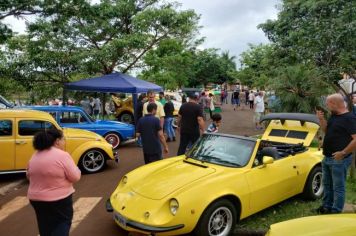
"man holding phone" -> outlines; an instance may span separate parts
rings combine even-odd
[[[322,214],[339,213],[343,211],[345,200],[345,185],[347,175],[347,171],[352,161],[352,152],[356,150],[356,116],[351,112],[349,112],[345,104],[344,99],[341,94],[333,94],[327,97],[326,104],[328,109],[331,113],[331,117],[327,121],[324,116],[324,112],[320,110],[315,111],[319,119],[321,128],[325,134],[323,145],[323,151],[324,157],[322,164],[323,177],[322,181],[324,189],[324,194],[322,202],[322,206],[317,209],[318,213]]]

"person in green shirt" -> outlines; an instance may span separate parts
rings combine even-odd
[[[164,97],[164,92],[159,92],[159,102],[164,106],[166,103],[166,99]]]

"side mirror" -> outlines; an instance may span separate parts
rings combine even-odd
[[[268,165],[274,163],[274,159],[272,157],[268,156],[264,156],[263,159],[263,166],[261,167],[266,167]]]

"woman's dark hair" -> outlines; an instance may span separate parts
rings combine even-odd
[[[54,129],[51,129],[47,130],[41,131],[35,134],[33,141],[33,146],[35,149],[40,151],[48,149],[53,146],[56,140],[59,139],[63,138],[63,132],[60,130]]]

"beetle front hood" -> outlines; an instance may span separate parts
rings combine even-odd
[[[203,167],[192,164],[188,162],[178,161],[179,162],[174,162],[169,165],[162,168],[163,169],[158,169],[147,175],[142,180],[135,183],[131,187],[135,192],[145,197],[150,198],[155,200],[159,200],[163,198],[186,185],[212,174],[217,170],[211,167]]]
[[[79,129],[68,128],[64,128],[63,131],[65,137],[68,138],[82,138],[94,140],[102,140],[103,138],[99,135],[90,131]]]

